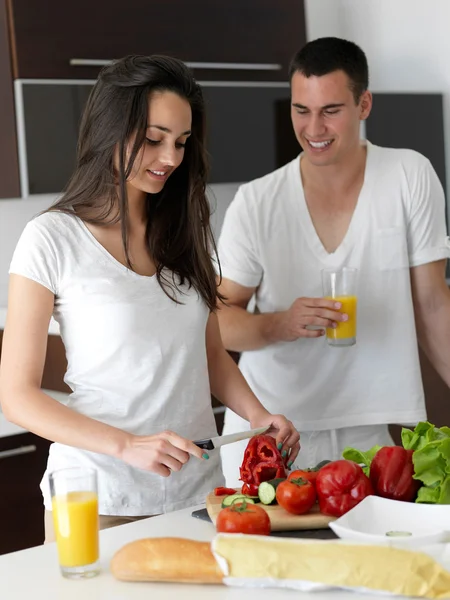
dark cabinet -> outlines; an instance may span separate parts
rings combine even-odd
[[[46,0],[42,3],[25,0],[9,0],[14,72],[15,78],[95,78],[98,72],[96,61],[118,58],[128,54],[169,54],[196,65],[195,70],[198,78],[278,80],[286,80],[287,66],[292,54],[305,42],[305,22],[303,0],[230,0],[226,2],[212,2],[208,0],[166,0],[162,3],[148,0],[107,0],[62,2],[58,0]],[[91,67],[86,61],[94,61]]]
[[[43,522],[44,510],[42,497],[39,485],[46,467],[50,442],[30,433],[26,433],[0,438],[0,532],[0,555],[42,544],[44,540],[44,526]]]
[[[58,1],[0,0],[0,132],[0,199],[39,193],[60,193],[72,171],[80,111],[85,92],[96,79],[102,65],[128,54],[167,54],[184,60],[193,70],[198,81],[209,86],[216,84],[231,88],[237,83],[247,87],[259,82],[274,86],[286,84],[289,59],[306,41],[304,0],[231,0],[221,3],[208,0],[168,0],[161,2],[146,0],[108,0],[65,2]],[[228,119],[222,126],[217,119],[210,129],[215,150],[212,172],[215,181],[248,180],[276,167],[273,160],[273,107],[267,103],[272,91],[258,88],[252,92],[258,99],[249,107],[246,103],[252,93],[227,91],[231,101],[238,104],[228,106],[225,101],[215,102],[220,90],[212,90],[208,101],[214,114],[219,105],[226,105],[221,115],[236,115],[252,124],[264,123],[264,142],[262,146],[252,130],[239,131],[239,141],[233,148],[216,136],[216,131],[227,127]],[[237,147],[266,148],[264,166],[259,153],[253,162],[260,165],[239,176],[241,166],[248,163],[248,157],[222,160],[223,155],[232,156]],[[42,84],[59,85],[59,89],[43,88]],[[283,89],[276,97],[286,98],[288,90]],[[74,82],[66,90],[61,86]],[[76,84],[83,90],[73,91]],[[36,93],[31,87],[40,85]],[[41,122],[41,106],[45,111]],[[58,144],[64,135],[63,147]],[[14,93],[13,78],[17,82]],[[269,118],[263,117],[269,109]]]
[[[262,176],[285,164],[280,149],[287,150],[292,128],[290,121],[290,90],[288,84],[264,82],[229,86],[219,85],[215,81],[202,86],[206,107],[207,129],[207,148],[210,159],[209,183],[243,182]],[[76,82],[62,83],[54,80],[38,83],[29,83],[25,81],[17,82],[21,90],[26,160],[22,166],[29,194],[59,193],[65,186],[74,169],[79,126],[82,114],[93,84]],[[295,141],[297,155],[300,149]],[[286,127],[290,130],[286,136]]]
[[[0,198],[11,198],[20,196],[19,169],[17,151],[14,99],[10,55],[7,14],[5,0],[0,0],[0,118]]]

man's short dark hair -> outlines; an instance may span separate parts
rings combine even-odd
[[[295,72],[301,72],[305,77],[316,76],[322,76],[341,69],[349,77],[352,91],[356,102],[358,105],[362,93],[368,89],[369,79],[367,58],[362,49],[353,42],[343,39],[332,37],[324,37],[311,41],[298,51],[292,59],[289,68],[289,80],[291,81]]]

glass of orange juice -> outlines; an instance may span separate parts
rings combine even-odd
[[[68,468],[52,472],[49,476],[52,501],[52,508],[59,562],[62,576],[73,579],[92,577],[99,573],[99,532],[97,474],[94,469],[84,468]]]
[[[357,317],[357,296],[356,292],[357,278],[357,269],[353,268],[345,267],[341,270],[327,269],[322,270],[322,281],[324,298],[332,299],[341,303],[341,307],[340,312],[344,313],[348,315],[348,321],[337,321],[337,326],[334,328],[326,328],[326,336],[328,345],[335,347],[346,347],[354,345],[356,341]]]

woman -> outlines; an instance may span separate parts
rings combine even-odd
[[[99,507],[101,528],[203,502],[207,492],[223,482],[218,452],[207,455],[190,441],[217,435],[209,392],[256,427],[269,426],[281,448],[294,460],[299,448],[299,434],[283,416],[269,414],[261,405],[222,346],[215,311],[218,296],[211,253],[216,252],[209,225],[210,214],[205,192],[206,179],[204,109],[201,90],[184,64],[174,58],[130,56],[103,69],[93,89],[82,119],[75,172],[62,198],[53,207],[30,222],[24,231],[12,259],[7,323],[4,336],[0,383],[2,409],[8,419],[53,442],[46,471],[73,466],[94,467],[99,475]],[[54,400],[40,390],[50,316],[58,321],[69,361],[65,381],[73,391],[66,406]],[[46,474],[41,485],[47,511],[51,508]],[[51,514],[46,512],[46,541],[53,539]]]

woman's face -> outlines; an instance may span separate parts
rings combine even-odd
[[[148,114],[146,139],[135,160],[132,171],[127,181],[127,190],[130,198],[141,192],[145,195],[149,193],[157,193],[161,191],[168,178],[181,163],[184,157],[185,145],[187,139],[191,133],[192,114],[189,102],[175,93],[167,91],[151,93],[148,105]],[[134,140],[130,140],[128,148],[128,156],[131,152]]]

